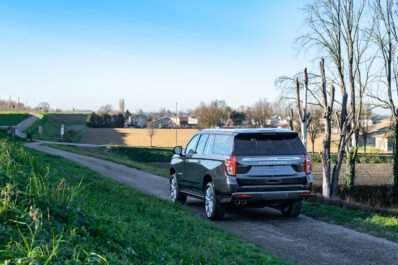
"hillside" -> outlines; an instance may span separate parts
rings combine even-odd
[[[46,113],[47,114],[42,114],[42,118],[37,121],[29,128],[25,132],[32,134],[32,138],[36,139],[52,141],[78,142],[86,130],[86,122],[87,114],[81,114]],[[65,128],[64,140],[60,138],[60,132],[62,124],[64,124]],[[38,126],[42,126],[42,135],[39,134]]]
[[[28,113],[22,113],[4,112],[0,112],[0,126],[14,126],[18,124],[30,116]]]

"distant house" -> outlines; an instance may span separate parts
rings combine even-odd
[[[148,120],[147,116],[142,114],[137,114],[139,115],[134,115],[129,117],[128,121],[128,125],[133,127],[140,128],[145,128]]]
[[[198,118],[194,116],[193,117],[189,117],[188,120],[188,126],[191,128],[197,128],[199,123],[198,122]]]
[[[269,126],[274,128],[278,127],[281,121],[281,116],[276,115],[272,117],[269,121]]]
[[[375,135],[375,147],[385,152],[389,152],[393,151],[393,137],[392,133],[385,133],[387,134],[383,134]]]
[[[161,118],[157,120],[153,121],[153,124],[155,128],[172,128],[174,123],[173,122],[170,118],[164,117],[166,118]]]
[[[175,126],[182,128],[184,128],[188,127],[188,122],[189,118],[187,116],[183,115],[182,115],[177,118],[174,117],[170,118],[174,125]]]
[[[277,115],[275,115],[269,120],[267,122],[268,125],[273,128],[289,128],[289,120],[287,119],[282,119],[281,116]]]

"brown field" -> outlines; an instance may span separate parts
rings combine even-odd
[[[135,129],[129,128],[121,129],[99,128],[88,128],[79,143],[90,144],[99,144],[104,145],[109,144],[131,146],[139,146],[146,147],[150,146],[150,137],[147,129]],[[160,147],[172,147],[176,145],[176,130],[172,129],[156,129],[152,139],[153,143],[153,146]],[[177,133],[177,138],[178,140],[177,145],[185,146],[194,133],[195,133],[199,130],[193,129],[179,129]]]

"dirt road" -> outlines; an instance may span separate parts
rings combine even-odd
[[[304,216],[294,219],[283,218],[278,211],[271,209],[257,209],[229,213],[225,220],[214,223],[219,227],[224,230],[238,235],[256,244],[275,255],[298,264],[362,264],[398,264],[398,244],[393,242],[339,226],[320,221]],[[31,142],[28,147],[51,154],[61,156],[93,170],[103,175],[130,186],[144,193],[168,200],[169,196],[168,179],[154,175],[111,162],[54,149]],[[189,199],[187,205],[188,209],[204,218],[203,203],[197,200]]]

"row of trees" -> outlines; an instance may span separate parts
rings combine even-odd
[[[86,122],[88,127],[95,128],[123,128],[125,123],[125,119],[123,114],[119,113],[120,114],[113,114],[103,113],[105,114],[98,113],[98,114],[93,112],[88,115],[87,120]]]
[[[233,109],[229,106],[228,106],[224,100],[215,100],[208,103],[201,103],[193,113],[198,117],[199,125],[200,127],[205,128],[220,126],[240,126],[246,124],[253,127],[268,127],[267,121],[276,113],[271,103],[270,103],[265,99],[261,99],[251,106],[242,106],[237,109]]]
[[[315,0],[310,2],[305,10],[306,18],[306,32],[298,38],[298,42],[304,51],[313,51],[321,57],[318,70],[313,73],[304,72],[292,77],[285,76],[278,78],[277,83],[283,89],[282,93],[286,98],[295,99],[296,111],[299,114],[304,143],[307,136],[307,127],[311,131],[311,115],[308,115],[308,105],[317,106],[322,112],[322,117],[325,130],[324,134],[322,158],[323,170],[323,196],[337,198],[340,171],[343,163],[346,162],[346,184],[348,191],[353,191],[355,184],[355,170],[359,136],[364,127],[361,122],[365,113],[364,109],[365,103],[373,106],[390,110],[394,127],[394,159],[392,185],[393,185],[394,201],[398,203],[398,111],[396,107],[396,101],[398,97],[398,34],[396,26],[398,21],[398,0]],[[331,127],[334,119],[340,132],[337,144],[337,158],[333,165],[330,154],[331,140]]]

